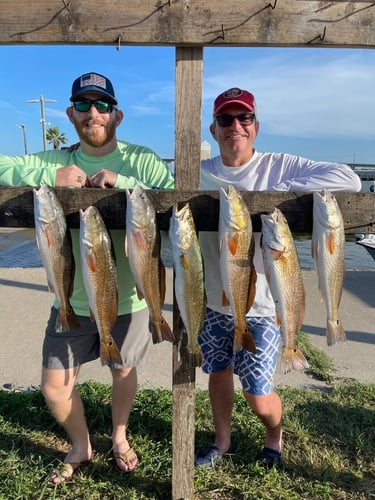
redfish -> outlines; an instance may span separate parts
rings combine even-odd
[[[88,299],[91,319],[95,321],[100,335],[100,356],[102,364],[111,366],[115,364],[122,365],[123,361],[117,345],[111,334],[117,319],[118,311],[118,292],[116,263],[111,239],[100,213],[96,207],[90,206],[85,210],[80,209],[80,245],[82,276]]]
[[[38,189],[33,189],[35,227],[36,235],[36,240],[42,263],[46,271],[49,291],[54,293],[59,303],[58,315],[56,321],[56,332],[63,332],[79,328],[80,324],[78,319],[70,303],[74,285],[75,263],[72,248],[71,234],[67,226],[66,220],[63,209],[53,189],[47,185],[43,185]]]
[[[239,191],[233,185],[229,185],[228,192],[221,188],[220,193],[219,228],[219,262],[223,291],[223,306],[230,305],[234,320],[234,339],[233,348],[235,352],[243,348],[255,353],[256,349],[253,337],[247,325],[246,315],[253,303],[255,295],[256,272],[253,264],[254,246],[251,217]]]
[[[280,332],[284,343],[281,362],[281,370],[284,374],[292,370],[299,370],[310,367],[303,354],[296,345],[296,337],[302,326],[305,310],[305,293],[299,261],[293,238],[286,218],[278,208],[274,208],[270,214],[261,214],[262,226],[262,248],[265,272],[275,305],[276,313],[276,325],[280,327]]]
[[[150,313],[150,327],[154,344],[165,340],[173,342],[174,338],[173,333],[162,313],[162,307],[164,303],[166,287],[165,278],[165,268],[161,259],[160,251],[161,247],[161,236],[157,226],[155,209],[145,190],[139,185],[131,192],[126,190],[127,203],[126,212],[126,228],[125,251],[136,285],[137,294],[139,299],[145,299]]]
[[[319,288],[325,304],[327,312],[327,319],[326,336],[327,344],[330,346],[336,343],[346,341],[346,335],[338,313],[339,306],[341,299],[345,269],[344,253],[345,255],[345,237],[344,224],[341,212],[334,195],[325,189],[321,192],[313,192],[313,223],[312,246],[312,255],[315,263],[315,267],[318,277]]]
[[[198,341],[198,336],[201,334],[202,330],[206,307],[206,298],[204,284],[204,279],[203,260],[192,213],[188,202],[180,210],[174,205],[170,221],[169,236],[172,248],[173,264],[175,275],[174,286],[175,296],[183,323],[186,329],[188,341],[188,350],[193,357],[195,366],[201,366],[202,362],[202,353]]]

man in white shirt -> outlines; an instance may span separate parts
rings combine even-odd
[[[209,391],[215,429],[215,441],[211,446],[197,453],[194,465],[211,466],[220,461],[225,454],[233,450],[231,439],[231,420],[234,398],[233,374],[239,375],[245,399],[265,426],[265,445],[257,458],[267,467],[281,467],[282,437],[282,406],[280,398],[274,390],[273,379],[277,363],[280,334],[274,320],[275,309],[271,293],[264,272],[259,232],[254,234],[255,244],[254,263],[257,275],[255,300],[247,315],[247,322],[256,344],[256,354],[243,349],[233,353],[233,317],[229,306],[222,306],[222,286],[220,278],[218,238],[216,232],[200,232],[200,241],[205,267],[205,282],[207,298],[207,311],[200,342],[204,356],[203,369],[209,376]],[[201,161],[201,189],[226,189],[230,183],[240,190],[257,191],[311,191],[325,189],[336,191],[358,191],[362,188],[360,179],[347,165],[313,161],[302,157],[281,153],[259,153],[253,146],[259,130],[254,96],[250,92],[237,88],[231,88],[218,96],[214,102],[213,119],[210,130],[220,149],[220,155],[214,158]]]

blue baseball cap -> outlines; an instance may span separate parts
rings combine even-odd
[[[87,73],[79,77],[73,82],[72,87],[72,94],[69,101],[74,101],[78,99],[83,93],[90,92],[95,92],[103,95],[107,97],[111,103],[117,105],[117,101],[114,90],[113,86],[110,80],[106,77],[97,73]]]

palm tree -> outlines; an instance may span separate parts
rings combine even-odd
[[[49,144],[53,144],[53,149],[55,150],[60,149],[60,145],[65,144],[67,143],[67,139],[65,133],[60,133],[59,129],[56,125],[56,127],[51,127],[47,129],[46,134],[46,140],[47,138]]]

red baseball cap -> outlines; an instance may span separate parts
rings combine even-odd
[[[256,106],[255,99],[254,95],[247,91],[236,87],[227,90],[221,94],[215,99],[214,104],[213,117],[217,116],[222,109],[229,104],[236,103],[241,104],[251,111],[251,112],[256,113]]]

